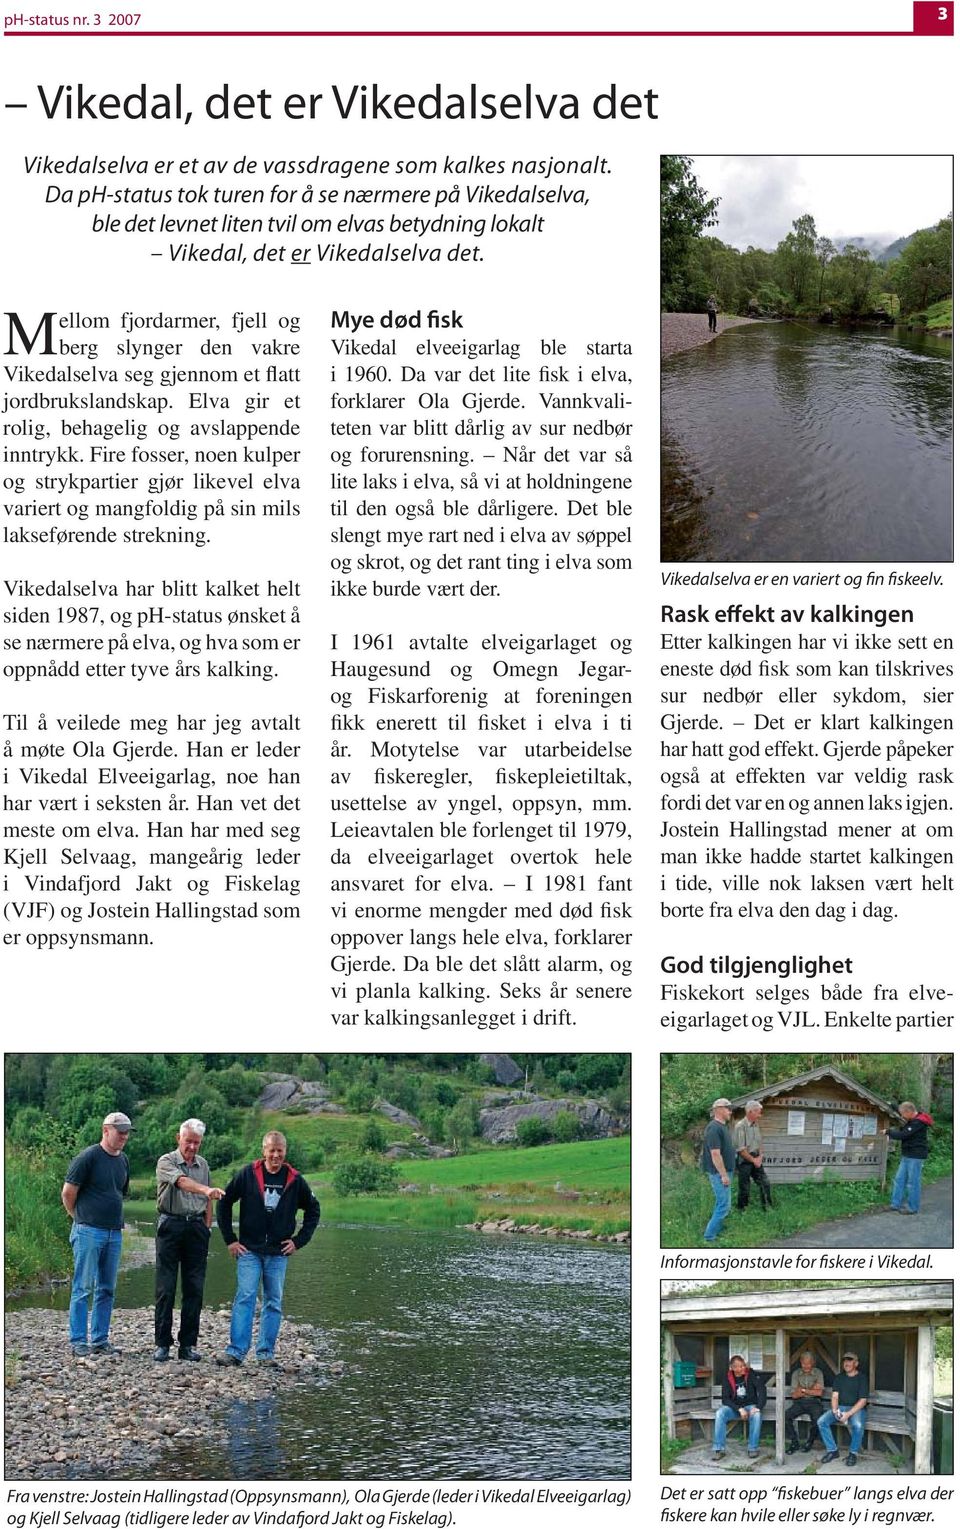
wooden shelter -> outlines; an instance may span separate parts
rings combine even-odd
[[[953,1285],[945,1280],[872,1286],[859,1281],[833,1288],[795,1287],[721,1295],[695,1292],[662,1300],[664,1406],[669,1438],[709,1437],[731,1355],[739,1353],[764,1377],[768,1392],[763,1425],[773,1424],[778,1465],[785,1459],[785,1418],[790,1376],[804,1350],[811,1349],[829,1387],[842,1368],[841,1355],[848,1349],[857,1353],[870,1385],[865,1447],[889,1451],[913,1460],[915,1474],[931,1474],[935,1369],[934,1338],[936,1327],[952,1322]]]
[[[795,1183],[829,1176],[849,1180],[885,1180],[888,1144],[884,1131],[900,1121],[896,1108],[838,1069],[827,1064],[808,1072],[762,1087],[731,1101],[734,1111],[731,1127],[742,1117],[747,1100],[755,1099],[763,1105],[761,1124],[764,1164],[770,1183]]]

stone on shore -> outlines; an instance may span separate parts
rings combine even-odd
[[[724,332],[732,328],[764,321],[752,318],[718,315],[717,330],[713,333],[709,332],[706,314],[680,313],[663,313],[661,317],[661,359],[711,342]]]
[[[223,1412],[238,1401],[254,1401],[282,1388],[329,1385],[345,1368],[322,1333],[311,1325],[284,1320],[276,1350],[277,1368],[257,1364],[252,1353],[240,1368],[216,1367],[213,1357],[224,1349],[229,1329],[229,1308],[203,1311],[200,1339],[201,1363],[178,1362],[174,1346],[168,1362],[154,1362],[153,1309],[114,1311],[109,1338],[121,1351],[118,1356],[74,1358],[67,1340],[67,1312],[41,1308],[7,1312],[5,1323],[6,1424],[5,1457],[7,1480],[86,1479],[156,1479],[176,1475],[175,1452],[182,1443],[224,1429]]]

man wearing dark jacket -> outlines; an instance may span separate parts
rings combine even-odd
[[[261,1363],[275,1364],[274,1349],[281,1324],[283,1288],[289,1259],[309,1242],[320,1220],[320,1206],[303,1177],[285,1161],[286,1139],[280,1132],[268,1132],[263,1141],[263,1157],[234,1174],[217,1206],[218,1225],[231,1255],[237,1259],[237,1289],[232,1310],[229,1343],[216,1362],[224,1366],[239,1366],[251,1346],[257,1294],[262,1281],[263,1295],[255,1358]],[[233,1230],[233,1205],[239,1201],[239,1238]],[[296,1230],[297,1210],[304,1211],[300,1230]]]
[[[922,1170],[924,1161],[929,1154],[928,1131],[933,1124],[932,1116],[919,1110],[912,1101],[904,1101],[899,1106],[899,1112],[904,1124],[901,1130],[889,1129],[887,1136],[901,1143],[901,1161],[893,1183],[890,1209],[905,1214],[917,1214],[920,1208]]]
[[[748,1420],[748,1456],[752,1459],[758,1456],[763,1411],[766,1404],[766,1389],[762,1378],[749,1368],[742,1356],[733,1354],[730,1361],[730,1367],[722,1382],[720,1407],[715,1415],[713,1460],[724,1458],[728,1423],[739,1418]]]

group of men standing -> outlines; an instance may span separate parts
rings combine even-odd
[[[715,1244],[731,1209],[731,1184],[735,1172],[738,1186],[737,1210],[741,1212],[748,1208],[752,1183],[756,1183],[763,1212],[773,1205],[770,1184],[764,1166],[761,1128],[762,1104],[754,1099],[746,1102],[743,1117],[730,1132],[728,1124],[734,1111],[729,1099],[719,1098],[711,1105],[711,1118],[706,1128],[700,1165],[708,1177],[714,1196],[714,1205],[704,1232],[704,1242]],[[919,1213],[923,1162],[929,1154],[928,1132],[933,1123],[932,1117],[907,1099],[898,1106],[902,1127],[890,1129],[884,1134],[901,1145],[901,1161],[893,1182],[888,1210],[910,1215]]]
[[[704,1233],[706,1243],[715,1243],[731,1208],[731,1177],[736,1173],[738,1189],[737,1210],[742,1212],[748,1207],[752,1182],[757,1184],[763,1212],[773,1205],[770,1183],[764,1169],[760,1121],[764,1109],[758,1100],[747,1101],[744,1116],[731,1133],[727,1126],[734,1110],[729,1100],[720,1097],[711,1105],[711,1119],[705,1132],[701,1166],[708,1175],[715,1198],[713,1211]]]
[[[180,1361],[200,1361],[198,1344],[206,1269],[214,1211],[229,1253],[237,1261],[237,1282],[227,1346],[215,1363],[229,1367],[240,1365],[251,1348],[257,1295],[263,1289],[256,1348],[257,1361],[271,1366],[281,1324],[284,1283],[290,1258],[309,1242],[320,1220],[320,1206],[302,1175],[286,1161],[286,1138],[275,1130],[263,1136],[263,1156],[235,1173],[225,1188],[212,1186],[209,1165],[200,1153],[206,1129],[202,1121],[191,1117],[180,1125],[176,1148],[160,1157],[156,1166],[157,1196],[155,1340],[154,1360],[168,1361],[174,1344],[173,1327],[177,1283],[181,1287],[181,1310],[176,1345]],[[114,1111],[103,1120],[101,1141],[83,1150],[70,1162],[60,1197],[72,1223],[70,1239],[75,1257],[69,1316],[69,1341],[75,1355],[116,1355],[119,1351],[108,1341],[123,1231],[123,1200],[129,1189],[129,1163],[124,1149],[134,1125],[126,1114]],[[234,1231],[234,1207],[239,1206],[239,1231]]]

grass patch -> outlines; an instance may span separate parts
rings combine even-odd
[[[400,1179],[417,1185],[420,1193],[336,1197],[331,1184],[336,1156],[324,1167],[307,1173],[308,1182],[321,1201],[323,1222],[447,1229],[480,1220],[512,1217],[518,1221],[611,1235],[630,1228],[629,1181],[630,1139],[623,1137],[529,1148],[486,1148],[454,1158],[400,1160]],[[300,1117],[287,1133],[313,1145],[332,1136],[345,1153],[355,1148],[367,1116],[326,1116]],[[156,1211],[153,1175],[141,1175],[131,1181],[131,1195],[124,1204],[127,1221],[152,1221]],[[56,1223],[60,1245],[66,1256],[63,1273],[72,1267],[62,1215]],[[214,1171],[213,1182],[224,1184],[241,1163]],[[410,1138],[411,1131],[388,1124],[390,1139]],[[266,1115],[267,1123],[291,1124],[285,1115]]]
[[[562,1185],[564,1189],[600,1194],[629,1196],[630,1138],[614,1137],[593,1141],[550,1144],[532,1148],[502,1147],[484,1149],[453,1158],[403,1161],[399,1165],[403,1178],[410,1182],[448,1187],[488,1188]]]
[[[427,1196],[402,1195],[398,1196],[350,1196],[345,1198],[325,1197],[322,1202],[322,1222],[327,1223],[359,1223],[367,1225],[403,1225],[420,1228],[452,1228],[476,1219],[477,1200],[468,1195],[440,1194]]]
[[[889,1202],[891,1181],[896,1169],[898,1155],[891,1154],[886,1190],[877,1181],[857,1182],[826,1178],[817,1182],[773,1186],[774,1207],[763,1214],[755,1186],[752,1190],[750,1207],[742,1213],[732,1210],[721,1235],[724,1245],[741,1247],[762,1246],[827,1220],[880,1209]],[[693,1247],[700,1243],[714,1202],[707,1176],[695,1168],[661,1164],[661,1245],[667,1247]],[[924,1183],[926,1187],[952,1170],[952,1145],[942,1138],[949,1133],[940,1133],[936,1148],[924,1167]],[[736,1182],[734,1178],[733,1189],[735,1206]]]
[[[669,1439],[664,1428],[661,1432],[660,1463],[660,1474],[669,1474],[672,1466],[681,1455],[690,1448],[692,1442],[679,1439]]]
[[[359,1139],[366,1124],[372,1117],[381,1124],[389,1141],[408,1143],[414,1134],[411,1128],[390,1121],[375,1111],[371,1115],[327,1113],[309,1115],[267,1111],[262,1113],[263,1134],[270,1130],[278,1130],[288,1138],[291,1144],[291,1160],[298,1166],[295,1148],[298,1143],[308,1148],[326,1147],[332,1143],[338,1152],[351,1152],[359,1150]]]
[[[29,1155],[7,1140],[5,1154],[5,1277],[8,1290],[38,1283],[46,1278],[64,1276],[72,1271],[73,1260],[69,1240],[70,1225],[60,1200],[65,1161],[57,1153]]]
[[[669,1438],[662,1394],[660,1400],[660,1474],[667,1474],[676,1460],[687,1450],[691,1447],[693,1439]]]
[[[594,1142],[559,1144],[527,1149],[508,1148],[490,1149],[456,1158],[402,1161],[399,1166],[402,1178],[421,1187],[421,1192],[394,1196],[364,1196],[339,1199],[329,1190],[329,1171],[310,1176],[311,1184],[320,1197],[325,1222],[350,1221],[377,1222],[415,1226],[455,1226],[477,1220],[511,1217],[519,1221],[610,1234],[630,1228],[629,1187],[629,1139],[612,1138]],[[577,1189],[582,1198],[572,1200],[564,1193]]]
[[[922,325],[929,330],[952,329],[953,325],[952,308],[952,296],[931,305],[921,312],[910,315],[909,322],[914,325]]]
[[[508,1216],[523,1223],[538,1223],[543,1226],[557,1226],[571,1230],[589,1230],[599,1234],[608,1235],[630,1229],[629,1205],[600,1206],[587,1202],[575,1210],[558,1198],[546,1199],[542,1196],[519,1193],[499,1197],[495,1200],[483,1199],[479,1201],[476,1219],[495,1220]]]

